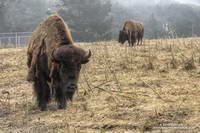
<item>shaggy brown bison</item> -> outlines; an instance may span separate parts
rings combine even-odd
[[[124,44],[126,40],[127,42],[128,40],[129,46],[133,46],[136,41],[138,41],[137,45],[138,43],[138,46],[140,41],[142,45],[142,41],[144,33],[144,27],[142,23],[134,21],[125,21],[124,26],[123,24],[123,29],[120,31],[119,36],[119,41],[118,39],[119,43],[120,43]]]
[[[62,109],[66,107],[66,103],[68,100],[72,100],[74,94],[77,87],[77,83],[79,78],[79,74],[82,64],[86,64],[88,62],[91,55],[91,51],[87,52],[84,50],[75,46],[72,38],[68,28],[61,17],[56,14],[50,16],[39,25],[33,33],[31,38],[29,41],[27,54],[28,58],[27,61],[28,69],[28,73],[27,80],[33,82],[33,87],[37,97],[38,105],[41,111],[46,110],[47,104],[50,100],[51,96],[54,95],[56,100],[58,104],[58,108]]]
[[[140,42],[142,46],[142,44],[144,33],[144,27],[143,23],[139,22],[135,22],[137,23],[137,30],[138,28],[137,32],[138,30],[136,37],[138,40],[137,46],[138,44],[139,46],[139,42]]]

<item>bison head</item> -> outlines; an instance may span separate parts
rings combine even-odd
[[[122,30],[121,31],[120,29],[118,42],[124,44],[126,40],[127,42],[128,38],[128,37],[126,32]]]
[[[69,93],[68,99],[72,100],[73,95],[75,91],[77,88],[77,83],[79,78],[79,74],[81,67],[82,64],[87,64],[85,63],[89,62],[89,58],[91,57],[91,51],[87,52],[82,49],[77,47],[73,45],[65,45],[55,49],[52,53],[52,58],[55,63],[59,64],[59,68],[57,71],[59,72],[57,72],[59,79],[55,79],[58,80],[59,80],[60,87],[62,88],[64,93],[68,95]]]

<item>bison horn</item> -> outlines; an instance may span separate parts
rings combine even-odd
[[[89,51],[86,55],[85,55],[83,59],[82,64],[84,64],[88,62],[90,57],[91,57],[92,54],[90,50]]]
[[[85,59],[89,59],[91,56],[91,52],[89,48],[89,51],[87,55],[86,54]]]

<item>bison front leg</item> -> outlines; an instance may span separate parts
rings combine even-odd
[[[141,40],[138,34],[137,41],[137,45],[141,44],[140,43],[140,39]]]
[[[56,95],[55,93],[55,95],[58,106],[58,109],[65,109],[66,107],[66,98],[63,90],[62,87],[61,88],[58,82],[54,87]]]
[[[27,60],[28,72],[27,77],[27,81],[34,81],[35,73],[35,69],[33,69],[32,64],[33,64],[32,55],[30,54],[28,54]]]
[[[50,89],[48,85],[46,80],[45,79],[42,75],[37,75],[40,77],[38,78],[34,81],[34,89],[37,97],[38,107],[39,107],[41,111],[45,111],[47,107],[47,103],[49,102],[50,98]]]
[[[28,59],[27,63],[28,69],[27,81],[30,81],[28,82],[36,80],[35,79],[36,69],[37,59],[38,61],[39,50],[37,50],[37,51],[32,54],[34,55],[28,54]]]
[[[133,47],[136,42],[137,40],[137,34],[134,32],[133,32],[131,37],[132,41],[132,45]]]
[[[133,37],[132,41],[131,45],[132,44],[131,46],[133,47],[136,41]]]
[[[131,45],[132,44],[130,39],[128,39],[128,43],[130,47]]]
[[[143,41],[143,37],[140,38],[141,44],[142,46]]]
[[[132,34],[129,30],[128,35],[128,40],[129,46],[133,45]]]

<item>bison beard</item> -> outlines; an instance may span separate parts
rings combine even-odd
[[[38,105],[41,110],[46,110],[47,104],[50,100],[51,96],[55,96],[55,98],[58,104],[58,108],[62,109],[66,107],[66,103],[68,100],[72,100],[74,94],[77,88],[77,83],[79,78],[79,74],[82,64],[86,64],[88,62],[91,55],[91,52],[88,53],[84,50],[75,46],[70,33],[67,26],[64,22],[61,17],[56,14],[50,16],[37,27],[32,36],[29,42],[28,47],[27,56],[28,56],[27,60],[28,72],[27,80],[33,82],[33,87],[35,91],[37,98]]]

